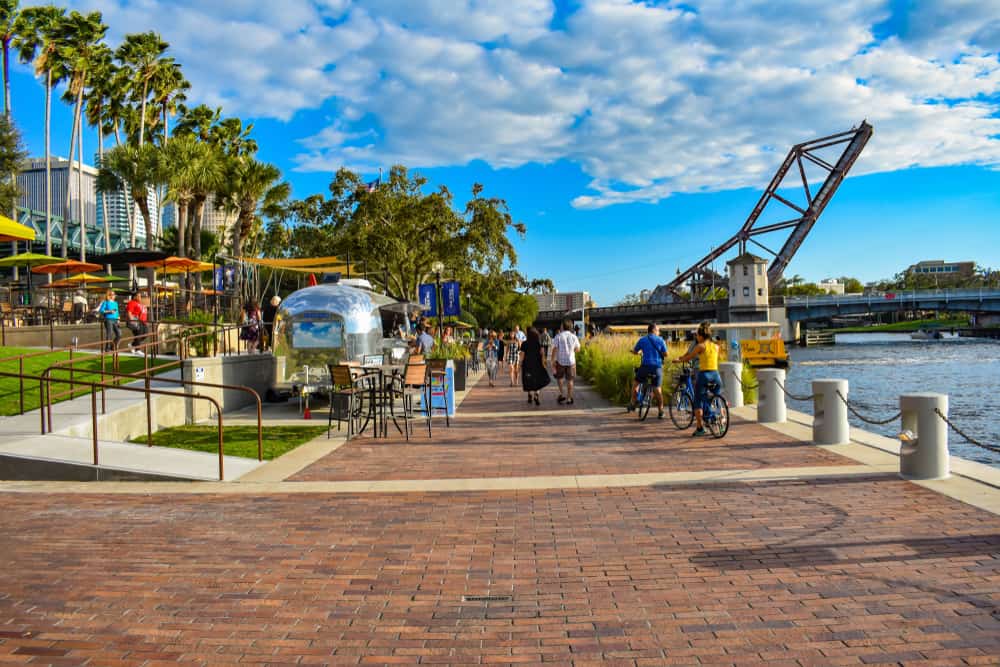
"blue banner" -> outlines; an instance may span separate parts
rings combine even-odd
[[[223,267],[216,267],[214,270],[214,289],[220,292],[224,290]]]
[[[453,316],[457,317],[461,314],[460,299],[460,285],[458,281],[450,281],[442,283],[441,290],[442,294],[443,312],[445,317]]]
[[[437,310],[437,302],[435,284],[420,284],[418,288],[418,300],[426,313],[430,316],[435,317],[438,315]]]

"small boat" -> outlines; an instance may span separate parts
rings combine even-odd
[[[943,334],[938,330],[919,329],[919,330],[910,334],[911,339],[916,340],[939,340],[943,339]]]

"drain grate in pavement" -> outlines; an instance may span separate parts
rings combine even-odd
[[[512,601],[512,595],[463,595],[462,600],[464,602],[484,602],[507,601]]]

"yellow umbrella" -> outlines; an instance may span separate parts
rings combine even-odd
[[[4,216],[0,215],[0,241],[34,241],[36,236],[34,230],[28,226],[22,225]]]
[[[211,263],[185,259],[183,262],[170,262],[161,273],[170,274],[196,273],[214,270],[215,265]]]

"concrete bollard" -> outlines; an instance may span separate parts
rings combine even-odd
[[[936,408],[947,417],[948,411],[948,398],[946,394],[930,393],[903,394],[900,398],[901,424],[900,476],[906,479],[923,480],[942,479],[950,476],[950,468],[948,446],[948,426],[935,412]]]
[[[780,386],[784,386],[786,373],[783,369],[763,368],[756,371],[759,386],[758,393],[758,423],[780,423],[786,421],[787,415],[785,395]]]
[[[845,444],[849,442],[850,436],[847,407],[843,400],[837,395],[838,390],[845,400],[848,395],[848,381],[844,379],[817,379],[812,382],[812,391],[814,399],[813,443],[819,445]]]
[[[723,362],[719,364],[719,370],[723,385],[723,393],[731,408],[741,407],[744,405],[742,385],[740,381],[743,367],[741,363],[729,362]]]

